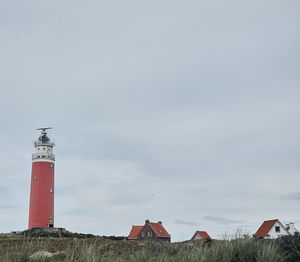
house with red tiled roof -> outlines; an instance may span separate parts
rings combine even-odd
[[[193,240],[204,240],[208,241],[212,240],[212,239],[206,231],[196,231],[192,238],[190,239]]]
[[[128,240],[159,240],[166,241],[170,242],[171,236],[163,226],[161,221],[157,222],[158,223],[151,222],[147,219],[144,226],[132,226],[132,228],[130,233],[128,237]]]
[[[254,235],[254,237],[259,239],[263,238],[272,239],[284,236],[290,235],[289,231],[288,231],[278,219],[274,219],[272,220],[268,220],[263,222],[263,223],[259,228]]]

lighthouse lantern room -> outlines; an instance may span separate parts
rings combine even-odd
[[[54,169],[55,157],[53,151],[54,144],[47,135],[47,130],[52,128],[39,128],[41,133],[37,141],[34,142],[35,151],[32,155],[32,164],[31,185],[30,194],[29,217],[29,223],[28,225],[29,229],[37,227],[54,227]]]

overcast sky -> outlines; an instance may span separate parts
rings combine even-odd
[[[300,102],[300,0],[204,1],[197,0],[179,1],[175,0],[81,1],[28,1],[0,0],[0,147],[0,232],[26,229],[28,222],[29,190],[30,186],[32,143],[40,134],[35,128],[43,126],[53,126],[48,136],[55,141],[56,166],[55,195],[55,226],[64,227],[72,231],[102,235],[127,235],[132,225],[142,225],[146,218],[153,222],[161,220],[175,241],[190,239],[196,230],[207,230],[212,237],[218,238],[239,228],[253,234],[264,220],[278,218],[283,223],[294,222],[300,230]]]

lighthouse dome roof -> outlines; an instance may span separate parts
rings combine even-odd
[[[38,140],[39,142],[44,143],[48,143],[50,140],[47,135],[46,133],[42,133],[39,137]]]

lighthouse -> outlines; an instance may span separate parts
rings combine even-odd
[[[29,217],[28,229],[38,227],[54,227],[54,173],[55,156],[53,152],[54,143],[51,141],[47,135],[47,130],[52,128],[47,128],[37,128],[41,133],[37,141],[34,142],[35,151],[32,155],[32,164],[31,183],[30,194]]]

